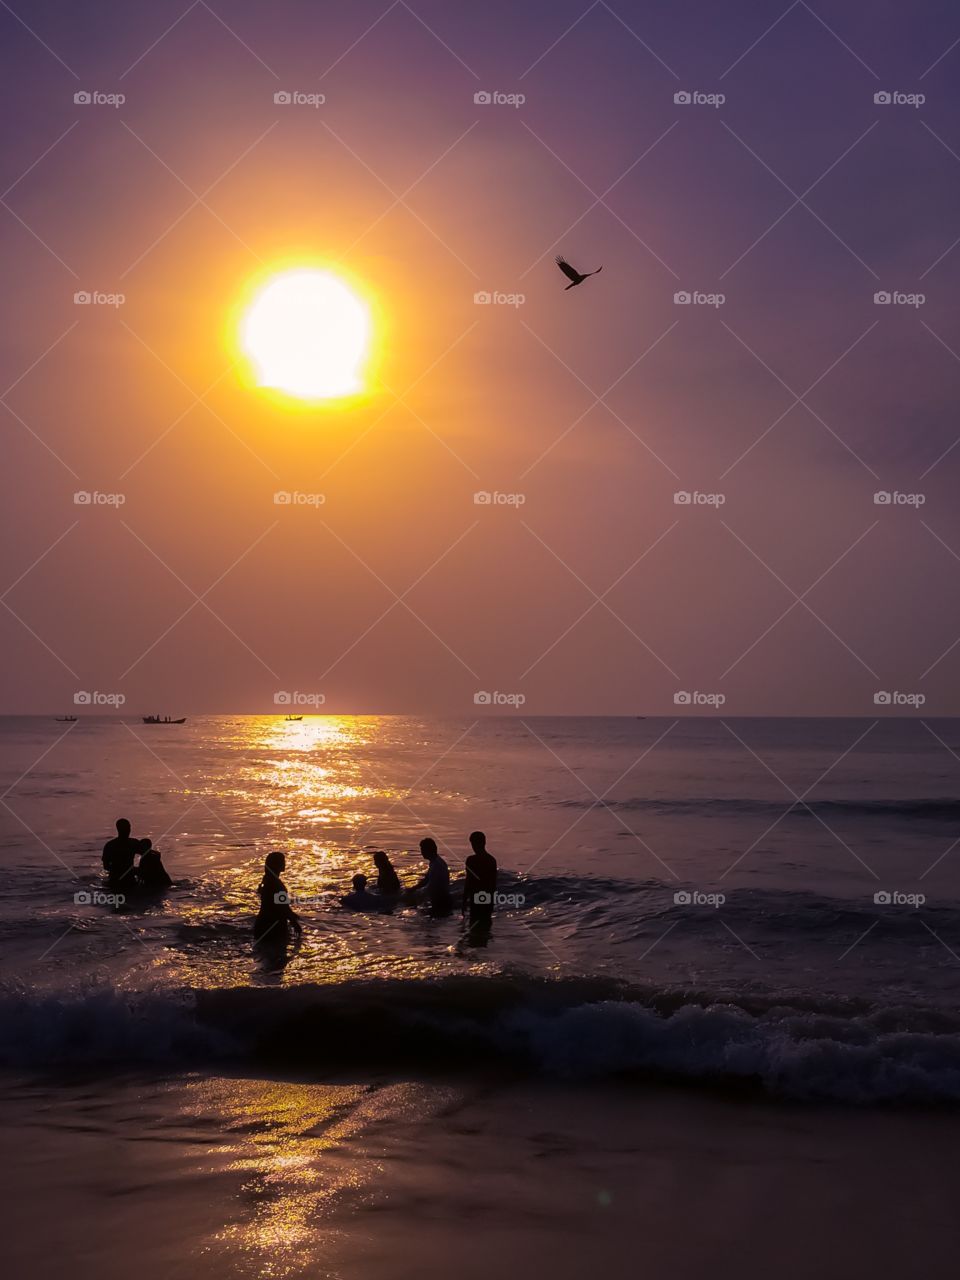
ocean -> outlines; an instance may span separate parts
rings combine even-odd
[[[630,1190],[650,1144],[622,1149],[629,1120],[670,1152],[671,1178],[692,1154],[676,1135],[693,1121],[782,1152],[804,1143],[822,1154],[822,1125],[875,1176],[868,1144],[895,1131],[929,1147],[928,1111],[960,1100],[960,728],[955,721],[481,717],[475,721],[390,717],[190,717],[182,727],[86,715],[71,725],[40,717],[0,719],[0,831],[4,871],[0,1056],[8,1085],[4,1129],[17,1154],[9,1194],[40,1186],[75,1228],[85,1196],[120,1196],[129,1184],[181,1226],[155,1260],[190,1275],[347,1275],[360,1249],[366,1273],[397,1276],[403,1214],[453,1193],[436,1185],[438,1167],[483,1184],[490,1220],[533,1267],[550,1205],[508,1184],[517,1165],[536,1159],[547,1200],[585,1186],[579,1232],[603,1234],[621,1212],[630,1231]],[[383,915],[353,915],[338,904],[356,870],[372,874],[371,851],[386,849],[406,885],[423,874],[417,841],[433,834],[457,884],[476,828],[499,861],[501,902],[489,938],[409,904]],[[99,853],[121,815],[160,849],[176,886],[156,903],[105,901]],[[285,880],[305,928],[282,962],[253,953],[252,922],[263,859],[274,848],[287,853]],[[108,1277],[131,1259],[102,1239],[84,1239],[75,1274]],[[97,1192],[81,1172],[99,1150],[123,1153]],[[207,1188],[202,1212],[164,1180]],[[885,1130],[862,1128],[864,1113],[884,1115]],[[212,1186],[230,1211],[209,1208]],[[516,1225],[518,1195],[532,1217]]]

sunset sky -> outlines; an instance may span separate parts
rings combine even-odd
[[[960,714],[960,414],[960,10],[947,0],[744,1],[456,3],[451,0],[196,0],[12,0],[0,8],[0,92],[7,139],[0,182],[5,321],[0,338],[4,443],[0,711],[72,712],[77,690],[124,694],[127,713],[271,712],[278,690],[323,695],[325,711],[474,713],[477,690],[523,695],[525,714],[673,714],[677,691],[723,694],[725,714],[874,714],[877,690],[923,695],[926,715]],[[254,387],[237,343],[237,323],[254,285],[289,265],[324,266],[369,300],[375,333],[364,396],[301,406]],[[569,292],[552,259],[559,252],[598,276]],[[722,305],[675,303],[677,292],[724,296]],[[275,94],[324,95],[323,104],[275,102]],[[525,102],[475,102],[475,94],[524,95]],[[721,496],[723,502],[675,502],[677,492]],[[76,492],[123,497],[117,502],[75,503]],[[520,496],[514,502],[475,503],[476,492]],[[77,305],[78,291],[125,299]],[[875,103],[878,92],[926,99]],[[481,305],[476,293],[523,296]],[[875,492],[923,499],[875,503]],[[682,92],[726,101],[674,102]],[[76,93],[126,99],[74,102]],[[277,492],[314,497],[277,504]]]

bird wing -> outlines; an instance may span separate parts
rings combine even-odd
[[[556,262],[561,271],[571,280],[575,282],[579,281],[580,277],[579,273],[561,256],[557,254]]]

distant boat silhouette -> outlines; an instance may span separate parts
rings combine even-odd
[[[156,716],[143,716],[142,720],[144,724],[181,724],[185,723],[186,717],[174,719],[168,716],[164,717]]]
[[[303,717],[302,715],[297,715],[287,714],[284,719],[289,722],[297,722],[302,721]]]
[[[56,722],[71,723],[77,721],[78,717],[73,715],[69,715],[62,717],[56,717]]]
[[[578,285],[589,277],[602,271],[602,266],[594,271],[586,273],[580,273],[567,262],[561,255],[557,255],[556,260],[557,265],[566,277],[572,282],[567,286],[565,291]]]

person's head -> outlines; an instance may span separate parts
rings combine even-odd
[[[365,889],[367,882],[367,878],[365,875],[357,873],[352,878],[352,883],[353,889],[357,892],[361,892]]]
[[[388,856],[386,852],[381,850],[373,853],[373,861],[376,867],[380,870],[386,870],[390,868],[391,864]]]
[[[482,853],[486,851],[486,835],[481,831],[474,831],[469,836],[469,842],[475,853]]]
[[[125,818],[118,818],[116,821],[116,827],[118,834],[121,838],[126,838],[130,836],[131,830],[131,824],[129,820]]]
[[[141,855],[150,851],[152,847],[152,840],[148,838],[144,838],[139,841],[139,844]]]
[[[281,851],[273,851],[267,855],[265,862],[265,872],[272,875],[279,876],[285,869],[285,854]]]
[[[432,860],[437,856],[438,852],[436,841],[430,837],[426,837],[420,841],[420,846],[421,856],[428,860]]]

